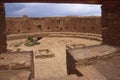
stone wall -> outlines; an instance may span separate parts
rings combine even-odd
[[[72,16],[64,17],[53,17],[37,18],[30,18],[26,16],[23,16],[23,18],[6,18],[6,23],[7,27],[6,32],[7,30],[7,34],[11,34],[24,33],[39,32],[78,32],[93,33],[101,34],[101,18],[99,17],[76,17]]]
[[[78,76],[83,76],[76,68],[76,63],[75,65],[76,61],[73,57],[68,51],[67,49],[66,51],[66,56],[67,68],[67,75],[76,74]]]
[[[0,3],[0,53],[5,52],[6,52],[6,33],[5,20],[5,15],[4,4],[2,3]]]
[[[7,34],[13,34],[22,33],[26,33],[31,32],[36,30],[33,29],[34,27],[32,20],[31,21],[28,17],[24,16],[22,17],[24,18],[7,18],[6,21],[6,25],[7,29],[6,30]]]
[[[106,1],[108,0],[104,0],[103,2],[102,0],[102,28],[103,42],[106,44],[108,44],[116,46],[120,46],[120,1],[118,0],[113,1],[115,0],[113,0],[109,1],[111,0]]]

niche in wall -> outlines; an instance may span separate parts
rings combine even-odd
[[[95,30],[95,27],[92,27],[92,30]]]
[[[39,30],[43,30],[42,29],[41,25],[37,25],[37,27]]]
[[[10,29],[7,30],[10,31]]]
[[[82,28],[85,30],[85,27]]]
[[[76,30],[76,27],[73,28]]]
[[[20,32],[20,29],[18,29],[18,32]]]
[[[59,29],[58,25],[56,28],[57,29]]]
[[[60,28],[60,31],[62,31],[62,28]]]
[[[49,26],[48,29],[50,29]]]
[[[10,22],[10,25],[14,25],[13,22]]]
[[[30,28],[27,29],[30,30]]]
[[[68,28],[69,27],[66,27],[66,31]]]

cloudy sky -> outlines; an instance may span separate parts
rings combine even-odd
[[[55,16],[101,16],[101,5],[96,5],[80,4],[63,4],[47,3],[7,3],[5,4],[6,10],[6,16],[9,17],[19,17],[25,15],[29,16],[30,17],[45,17],[52,16],[50,17]]]

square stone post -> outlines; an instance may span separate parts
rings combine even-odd
[[[4,3],[0,3],[0,53],[3,53],[7,51],[6,37],[6,32],[5,19],[5,10]]]
[[[103,43],[106,44],[112,45],[115,46],[120,46],[120,1],[118,0],[102,0],[102,33]]]

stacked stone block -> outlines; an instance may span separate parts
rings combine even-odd
[[[6,52],[6,33],[5,20],[5,14],[4,3],[0,3],[0,53],[5,52]]]
[[[103,39],[103,43],[108,44],[115,46],[120,46],[120,1],[118,0],[103,0],[102,3],[102,31]]]
[[[17,18],[13,17],[15,18],[6,18],[6,28],[7,28],[6,30],[7,34],[15,34],[26,33],[41,32],[77,32],[90,33],[101,34],[101,17],[82,17],[72,16],[69,16],[65,17],[53,17],[37,18],[33,18],[27,17],[26,19],[21,17],[20,18],[16,17]]]

